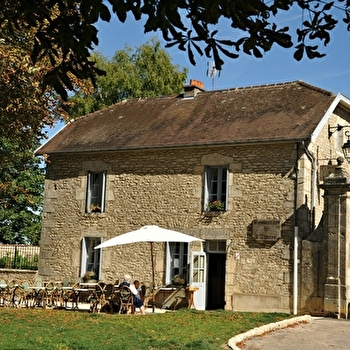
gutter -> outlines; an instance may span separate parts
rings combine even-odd
[[[128,151],[155,150],[192,148],[211,147],[234,146],[260,145],[263,144],[288,143],[302,142],[310,138],[300,137],[302,138],[285,139],[287,138],[265,139],[254,139],[238,141],[207,142],[200,143],[184,144],[157,145],[141,146],[130,146],[104,147],[89,149],[84,149],[78,150],[77,147],[69,150],[48,151],[44,152],[41,150],[46,144],[42,145],[35,151],[35,155],[46,154],[81,154],[95,152],[111,152]],[[47,141],[48,143],[51,139]]]
[[[293,254],[293,314],[297,316],[298,310],[298,247],[299,233],[297,212],[298,200],[298,191],[299,169],[298,163],[299,159],[299,143],[295,144],[297,154],[296,158],[295,171],[296,175],[294,184],[295,188],[294,193],[295,198],[294,199],[294,241],[293,247],[294,245]]]

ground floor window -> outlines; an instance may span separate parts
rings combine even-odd
[[[181,282],[182,279],[184,282],[183,284],[187,283],[188,279],[188,254],[189,244],[181,242],[168,242],[167,245],[166,280],[166,284],[174,284],[174,282]]]
[[[99,281],[101,274],[101,249],[95,249],[93,248],[101,243],[101,237],[83,237],[82,242],[82,248],[81,271],[81,278],[88,272],[95,272],[96,278]]]

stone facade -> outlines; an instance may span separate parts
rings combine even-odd
[[[57,279],[67,276],[74,280],[80,275],[81,243],[83,237],[101,237],[105,240],[122,233],[150,224],[171,228],[209,240],[225,240],[227,245],[226,256],[225,300],[227,309],[240,310],[257,310],[290,311],[291,279],[295,180],[290,176],[294,168],[305,161],[297,161],[297,150],[294,144],[267,145],[169,150],[139,151],[84,155],[52,156],[47,172],[43,230],[39,273],[50,279]],[[134,245],[103,251],[103,266],[101,278],[106,281],[120,280],[125,272],[143,281],[148,282],[152,279],[148,246]],[[206,217],[203,211],[204,166],[229,164],[229,209],[215,217]],[[104,213],[85,213],[86,170],[107,170],[106,209]],[[281,224],[281,238],[273,241],[256,241],[252,234],[253,220],[279,220]],[[156,247],[156,276],[158,285],[164,285],[164,245],[159,243]],[[308,166],[303,166],[298,173],[307,176]],[[303,189],[301,198],[307,197],[310,190]]]

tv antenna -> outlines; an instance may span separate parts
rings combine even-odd
[[[207,76],[212,79],[212,90],[214,90],[214,88],[215,78],[220,76],[220,74],[221,70],[218,70],[215,65],[215,62],[213,61],[209,61],[207,64]]]

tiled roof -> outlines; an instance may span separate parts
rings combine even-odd
[[[71,123],[39,149],[37,154],[115,150],[163,147],[178,147],[202,145],[247,143],[247,142],[304,140],[308,139],[335,98],[334,94],[301,82],[287,83],[212,91],[200,91],[194,98],[184,99],[182,95],[156,98],[136,99],[121,102],[96,112],[80,117]]]

